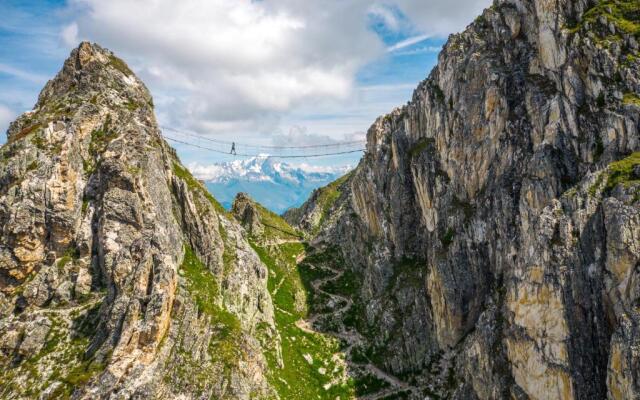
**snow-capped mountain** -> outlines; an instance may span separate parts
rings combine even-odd
[[[193,163],[188,166],[195,177],[204,181],[207,187],[226,209],[230,207],[237,192],[246,192],[253,198],[276,213],[281,213],[289,208],[298,206],[307,199],[314,189],[326,185],[348,172],[353,166],[325,167],[311,166],[306,164],[294,165],[288,164],[267,156],[260,156],[247,159],[209,165],[204,165]]]

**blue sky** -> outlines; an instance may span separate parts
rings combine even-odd
[[[59,69],[72,48],[81,40],[95,41],[122,57],[147,84],[154,95],[158,119],[161,124],[223,140],[265,145],[303,145],[360,139],[376,117],[408,101],[413,90],[435,65],[438,53],[449,33],[463,29],[489,1],[485,0],[444,1],[440,0],[350,1],[301,2],[290,0],[252,2],[248,0],[187,0],[177,3],[168,0],[131,2],[120,0],[23,1],[3,0],[0,4],[0,103],[0,130],[4,131],[16,115],[32,108],[40,89]],[[174,144],[185,163],[206,164],[233,158]],[[314,165],[355,164],[360,155],[297,160]],[[0,143],[7,139],[2,133]]]

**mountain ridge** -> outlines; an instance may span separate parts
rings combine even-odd
[[[230,209],[237,193],[246,192],[253,198],[257,199],[266,207],[277,213],[282,213],[292,207],[298,206],[307,199],[313,190],[336,179],[353,168],[348,165],[343,166],[321,167],[305,165],[293,165],[279,161],[275,158],[265,155],[247,159],[209,165],[203,165],[192,163],[188,165],[189,169],[200,180],[204,181],[207,187],[226,209]]]
[[[158,130],[150,94],[121,59],[98,45],[84,42],[74,50],[58,75],[45,86],[34,109],[10,124],[8,143],[0,148],[0,391],[11,398],[332,398],[571,399],[594,398],[627,399],[640,397],[639,363],[640,322],[640,108],[636,100],[640,89],[637,25],[638,5],[636,1],[499,0],[463,32],[450,37],[429,77],[419,84],[410,103],[376,120],[367,133],[367,152],[354,171],[315,192],[301,207],[285,213],[285,220],[241,193],[228,213],[180,161]]]
[[[266,362],[252,331],[261,322],[268,331],[273,328],[273,311],[266,285],[266,268],[242,237],[242,229],[181,164],[175,153],[162,138],[153,113],[153,102],[146,87],[117,56],[96,44],[84,42],[73,51],[56,77],[46,84],[33,111],[24,114],[11,124],[0,162],[0,220],[4,221],[0,241],[0,292],[2,393],[15,397],[30,397],[34,394],[52,398],[171,397],[201,393],[217,397],[248,397],[250,393],[270,394]],[[205,374],[219,378],[203,381]],[[253,295],[241,297],[241,290]]]
[[[639,109],[632,99],[638,96],[638,3],[631,1],[529,1],[496,1],[464,32],[450,37],[429,77],[418,86],[410,103],[377,120],[367,133],[367,153],[348,179],[336,188],[326,187],[299,208],[284,215],[291,224],[305,230],[316,245],[337,247],[347,268],[362,285],[352,298],[365,312],[354,320],[358,331],[368,336],[362,351],[384,371],[420,382],[438,382],[432,365],[449,370],[451,386],[429,387],[438,396],[469,399],[516,398],[520,399],[637,398],[640,386],[634,371],[640,363],[635,351],[637,311],[638,296],[634,266],[639,262]]]

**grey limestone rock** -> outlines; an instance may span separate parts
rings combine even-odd
[[[424,390],[455,398],[528,398],[532,399],[639,398],[637,375],[638,247],[640,240],[638,181],[640,107],[630,99],[637,98],[640,81],[636,37],[608,14],[613,12],[593,1],[535,0],[496,1],[462,33],[450,37],[428,79],[419,85],[409,103],[378,119],[367,132],[367,152],[354,172],[348,177],[312,242],[337,246],[362,284],[358,294],[370,349],[385,349],[377,364],[386,371],[421,383]],[[300,208],[285,215],[290,222],[308,231],[322,196],[316,195]],[[431,365],[449,356],[450,380],[432,387],[438,378]],[[638,3],[626,1],[627,14],[618,14],[637,24]]]

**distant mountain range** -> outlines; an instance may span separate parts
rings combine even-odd
[[[266,156],[260,156],[247,159],[209,165],[204,165],[192,163],[189,168],[195,177],[204,181],[208,189],[225,208],[229,209],[235,197],[238,192],[246,192],[254,199],[276,213],[282,213],[292,207],[297,207],[307,199],[313,190],[331,182],[348,172],[353,166],[325,167],[310,166],[305,164],[299,165],[291,165]]]

